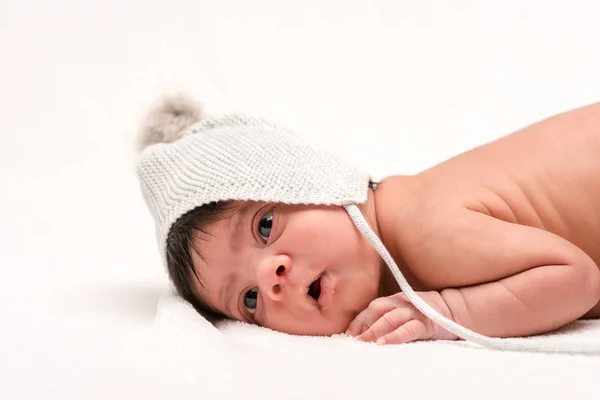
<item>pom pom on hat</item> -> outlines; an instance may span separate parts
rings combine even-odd
[[[142,123],[137,142],[139,151],[150,145],[158,143],[168,143],[178,140],[185,132],[186,128],[203,119],[203,111],[201,106],[187,97],[182,95],[175,96],[166,96],[159,101],[154,107],[152,107]]]

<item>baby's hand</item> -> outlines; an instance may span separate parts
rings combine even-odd
[[[379,344],[397,344],[420,340],[456,340],[457,336],[445,330],[418,311],[410,302],[404,293],[400,292],[391,296],[379,298],[372,301],[367,308],[360,313],[350,324],[345,333],[351,336],[357,336],[358,340],[369,342],[375,341]],[[453,319],[450,310],[439,292],[433,291],[417,292],[419,296],[435,309],[448,318]]]

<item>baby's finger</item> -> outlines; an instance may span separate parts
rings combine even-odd
[[[358,337],[358,340],[371,342],[383,337],[403,325],[412,318],[412,313],[410,309],[406,308],[396,308],[386,313],[380,318],[368,329]]]
[[[423,321],[417,319],[413,319],[386,335],[377,340],[377,344],[397,344],[406,343],[426,338],[427,329]]]
[[[349,326],[345,332],[345,334],[353,337],[356,336],[361,333],[364,322],[365,316],[360,314],[353,320],[352,320]]]
[[[358,314],[350,324],[345,333],[351,336],[357,336],[361,334],[378,320],[386,313],[396,308],[396,304],[388,299],[384,298],[378,298],[370,303],[368,307]]]

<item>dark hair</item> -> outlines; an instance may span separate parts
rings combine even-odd
[[[194,279],[203,285],[193,265],[192,251],[198,255],[201,259],[205,260],[194,244],[195,239],[203,240],[200,234],[210,235],[206,230],[207,226],[215,222],[222,220],[231,216],[230,212],[235,211],[232,202],[212,202],[196,208],[181,216],[172,226],[167,237],[166,246],[166,257],[168,274],[178,294],[189,303],[203,316],[208,320],[213,322],[226,316],[212,308],[194,290]]]

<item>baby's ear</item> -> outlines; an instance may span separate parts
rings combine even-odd
[[[157,103],[150,110],[142,123],[137,142],[138,150],[142,150],[148,146],[157,143],[170,143],[180,138],[184,133],[186,128],[203,119],[203,111],[201,106],[192,100],[183,95],[177,95],[175,96],[165,96]]]

